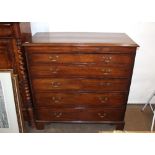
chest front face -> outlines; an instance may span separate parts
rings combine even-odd
[[[70,122],[111,123],[124,126],[124,117],[130,86],[136,50],[136,47],[128,46],[113,46],[109,45],[101,46],[97,45],[93,46],[82,46],[74,43],[73,46],[62,46],[62,44],[52,45],[42,44],[41,46],[36,44],[31,46],[32,45],[25,46],[25,53],[27,64],[28,73],[33,99],[34,110],[36,119],[36,123],[53,122]]]

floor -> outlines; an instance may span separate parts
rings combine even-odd
[[[96,124],[68,124],[56,123],[52,123],[46,125],[44,130],[38,130],[32,129],[28,127],[27,130],[27,132],[34,133],[92,133],[109,132],[113,132],[115,131],[115,127],[114,125]],[[142,109],[143,105],[131,105],[131,104],[127,106],[127,109],[125,117],[125,124],[124,131],[127,132],[150,132],[150,130],[153,114],[148,105],[144,112],[141,111],[141,107]],[[155,128],[154,129],[155,131]]]
[[[144,105],[129,105],[128,104],[126,113],[125,118],[125,122],[126,122],[124,130],[126,131],[133,132],[133,131],[138,132],[150,132],[151,125],[152,121],[153,114],[149,106],[147,106],[143,112],[141,110],[143,106]],[[154,126],[154,130],[155,132],[155,128]]]

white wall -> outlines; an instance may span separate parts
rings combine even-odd
[[[53,21],[44,23],[38,22],[33,22],[31,23],[33,35],[36,32],[40,31],[45,32],[43,31],[68,32],[123,32],[129,35],[134,41],[140,45],[140,47],[137,51],[136,59],[135,64],[133,75],[129,98],[129,103],[145,103],[148,97],[153,90],[155,90],[155,22],[122,22],[105,22],[101,20],[97,20],[94,18],[90,20],[88,19],[86,23],[83,18],[76,18],[78,19],[73,21],[69,20],[65,22],[63,20],[57,21]]]

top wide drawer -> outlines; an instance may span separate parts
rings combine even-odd
[[[11,24],[0,24],[0,37],[12,37],[13,33],[13,31],[11,25]]]
[[[32,65],[36,65],[42,63],[50,64],[53,63],[62,63],[60,64],[67,63],[75,64],[86,63],[90,63],[95,64],[100,63],[110,65],[108,64],[123,65],[127,65],[132,64],[133,58],[131,54],[51,54],[53,53],[49,54],[40,53],[36,54],[37,53],[28,55],[28,59],[30,64]]]
[[[60,46],[62,45],[58,43],[58,46],[47,45],[45,44],[41,46],[37,45],[25,46],[29,44],[25,44],[24,46],[27,53],[28,52],[30,54],[34,53],[36,54],[40,53],[53,54],[66,54],[73,53],[71,54],[82,53],[89,54],[91,53],[95,54],[100,53],[135,53],[136,51],[136,47],[132,47],[118,46]]]

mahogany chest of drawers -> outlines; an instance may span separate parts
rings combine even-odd
[[[136,51],[138,45],[129,38],[126,34],[120,33],[37,33],[32,37],[32,42],[24,44],[28,75],[33,103],[34,113],[34,117],[37,129],[43,129],[46,122],[61,122],[84,123],[106,123],[115,124],[117,129],[123,129],[124,125],[124,119],[130,86]]]

